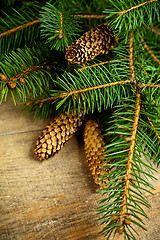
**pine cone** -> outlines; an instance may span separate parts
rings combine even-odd
[[[79,64],[84,63],[94,58],[101,53],[103,54],[107,54],[109,50],[113,48],[113,46],[117,43],[117,39],[115,37],[113,32],[106,23],[102,23],[104,24],[99,25],[96,27],[85,33],[78,39],[74,41],[71,45],[66,51],[65,58],[70,62],[74,64],[76,63]]]
[[[104,167],[102,165],[104,161],[103,156],[105,142],[104,142],[102,134],[100,128],[98,124],[95,120],[91,119],[86,122],[84,130],[84,141],[86,156],[87,160],[91,173],[92,176],[96,184],[101,186],[102,184],[106,184],[107,182],[107,180],[101,181],[100,178],[102,175],[106,174],[106,172],[100,168]]]
[[[56,118],[46,126],[42,133],[39,137],[36,143],[35,151],[34,152],[40,161],[45,160],[52,156],[60,150],[64,145],[73,135],[78,129],[81,124],[82,126],[83,120],[83,113],[81,112],[78,114],[73,113],[75,112],[71,112],[68,114],[65,112],[66,113],[62,114]]]

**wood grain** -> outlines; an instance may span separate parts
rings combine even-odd
[[[5,104],[0,105],[0,206],[1,210],[0,225],[0,240],[35,240],[39,239],[64,240],[103,240],[106,238],[98,234],[102,228],[97,220],[96,209],[98,206],[97,201],[101,196],[96,192],[97,188],[91,178],[85,157],[81,132],[75,135],[58,154],[46,161],[40,162],[34,158],[33,153],[35,142],[42,130],[50,120],[50,119],[36,121],[22,112],[20,106],[14,106],[10,97]],[[136,239],[151,240],[160,240],[160,173],[155,173],[159,180],[153,183],[155,187],[152,195],[147,195],[152,208],[146,210],[150,219],[144,219],[148,232],[138,229],[139,235]],[[117,236],[116,240],[122,240],[123,236]]]

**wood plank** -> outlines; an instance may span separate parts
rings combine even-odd
[[[8,101],[0,106],[0,194],[1,217],[0,222],[0,240],[8,240],[12,239],[21,240],[49,239],[56,240],[85,240],[89,239],[96,240],[103,240],[105,237],[98,234],[102,228],[96,220],[96,209],[98,206],[97,201],[101,196],[96,192],[97,188],[90,175],[85,158],[83,143],[80,133],[75,135],[58,154],[46,161],[40,162],[34,158],[33,153],[35,142],[37,138],[50,119],[34,121],[34,119],[23,114],[19,106],[14,107],[10,98]],[[147,195],[152,208],[146,210],[151,219],[144,219],[148,232],[138,229],[140,235],[136,239],[150,240],[149,239],[159,240],[160,233],[160,173],[155,174],[159,179],[157,182],[153,182],[155,186],[154,195]],[[117,236],[116,240],[122,240],[123,236]]]

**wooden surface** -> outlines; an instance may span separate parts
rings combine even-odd
[[[45,239],[58,240],[103,240],[106,238],[98,234],[101,229],[100,223],[95,221],[97,218],[96,213],[97,201],[101,197],[96,191],[96,187],[91,177],[86,163],[81,134],[76,134],[57,155],[46,161],[40,162],[34,158],[33,153],[35,142],[37,138],[50,119],[34,121],[31,117],[25,115],[19,106],[14,106],[12,100],[8,98],[7,102],[0,105],[0,206],[1,210],[0,223],[0,240],[29,240]],[[147,195],[152,208],[147,210],[150,219],[144,219],[148,232],[138,229],[140,235],[135,239],[140,240],[160,240],[160,174],[155,174],[159,180],[157,182],[153,182],[155,187],[154,195]],[[116,240],[122,240],[123,236],[117,236]]]

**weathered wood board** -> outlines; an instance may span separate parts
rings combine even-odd
[[[96,192],[97,188],[90,175],[86,161],[85,156],[82,139],[79,134],[76,134],[57,155],[46,161],[40,162],[34,158],[33,153],[35,142],[37,138],[50,119],[36,121],[32,118],[24,114],[19,106],[14,106],[10,97],[5,104],[0,105],[0,209],[1,213],[0,218],[0,240],[36,240],[40,239],[63,240],[103,240],[106,238],[98,234],[102,228],[96,220],[96,209],[98,206],[97,201],[101,196]],[[135,239],[140,240],[160,240],[160,173],[155,173],[159,181],[153,182],[155,187],[154,195],[147,195],[152,208],[147,210],[150,219],[144,219],[148,232],[138,229],[140,235]],[[117,240],[122,240],[123,236],[117,236]]]

